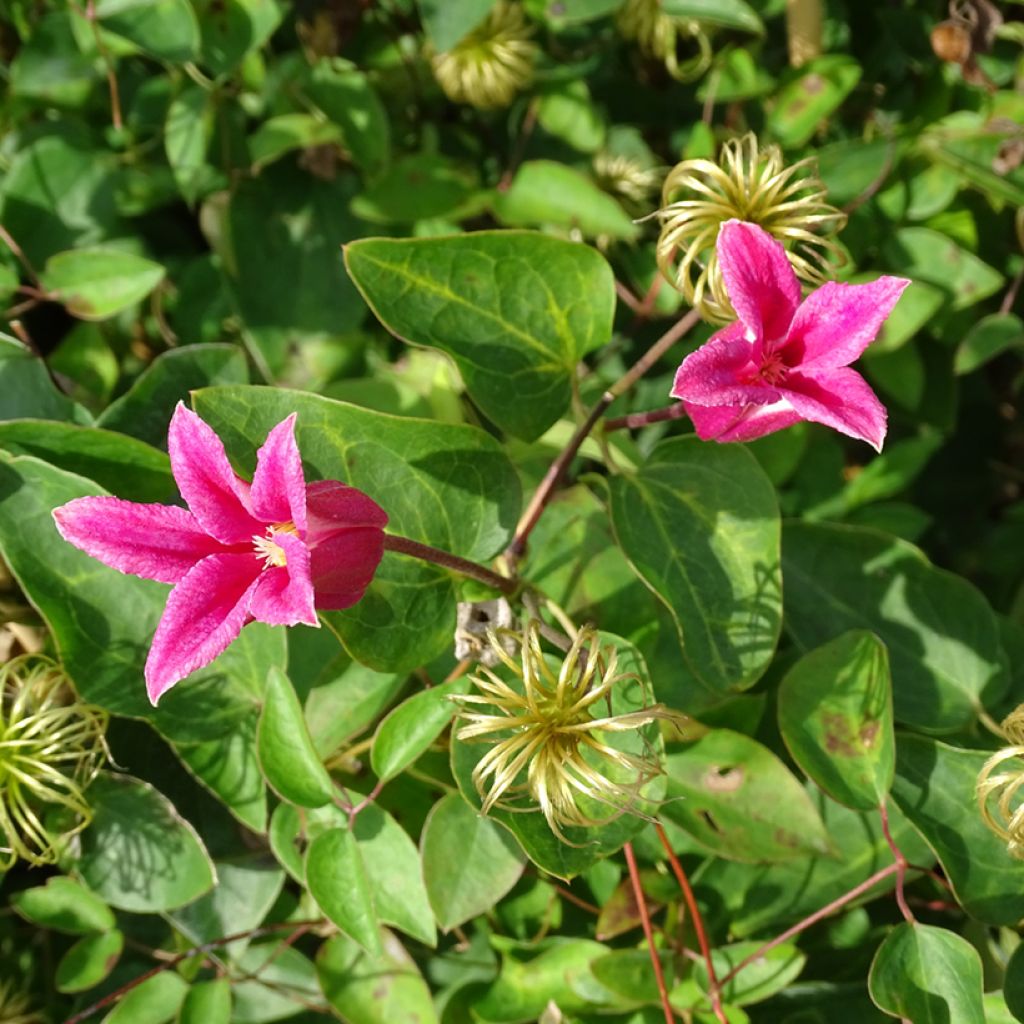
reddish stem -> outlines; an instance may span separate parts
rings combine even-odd
[[[685,872],[673,849],[669,840],[661,824],[656,822],[655,829],[668,857],[672,870],[683,893],[691,918],[708,974],[709,984],[709,993],[713,1012],[721,1024],[729,1024],[721,1005],[720,984],[716,976],[709,942],[696,899]]]
[[[675,420],[686,417],[686,409],[682,402],[677,402],[671,406],[646,412],[636,413],[608,419],[603,424],[604,431],[609,432],[621,429],[638,429],[658,422]]]
[[[913,924],[916,920],[907,903],[904,891],[905,878],[908,862],[905,856],[893,839],[890,828],[886,804],[884,800],[879,808],[882,831],[888,845],[894,857],[896,874],[895,893],[897,904],[901,913],[906,921]]]
[[[642,888],[632,843],[626,842],[624,850],[633,891],[640,915],[643,929],[651,960],[659,995],[667,1024],[677,1024],[670,1004],[659,954],[653,943],[653,936],[650,918]]]
[[[508,577],[496,573],[486,567],[437,548],[394,534],[384,534],[384,549],[393,551],[433,563],[476,579],[506,595],[514,593],[517,587],[516,582]]]

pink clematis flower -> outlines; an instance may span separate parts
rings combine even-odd
[[[223,652],[250,620],[289,626],[301,623],[318,626],[316,611],[346,608],[361,599],[382,557],[386,513],[365,494],[336,480],[306,484],[294,433],[295,413],[274,427],[259,450],[251,484],[234,474],[219,436],[199,417],[179,402],[169,426],[168,445],[173,475],[188,508],[131,502],[112,497],[87,497],[74,500],[52,512],[63,539],[119,571],[174,585],[154,637],[145,668],[146,689],[153,705],[170,687]]]
[[[866,442],[880,451],[886,432],[886,411],[864,379],[849,366],[875,338],[909,280],[887,275],[865,285],[826,283],[801,302],[801,287],[781,245],[754,223],[731,220],[722,225],[717,241],[717,252],[728,295],[740,319],[717,332],[705,345],[685,358],[677,372],[671,395],[682,400],[700,438],[723,442],[751,440],[803,420],[824,424]]]

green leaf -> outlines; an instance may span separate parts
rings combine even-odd
[[[40,278],[42,286],[73,315],[83,320],[104,320],[135,305],[151,292],[164,279],[165,271],[161,265],[128,252],[100,247],[87,247],[56,254],[48,259]]]
[[[833,114],[860,80],[863,72],[857,60],[847,55],[829,54],[804,65],[779,90],[767,118],[767,132],[785,148],[798,148],[809,142],[820,123]]]
[[[190,988],[181,1006],[178,1018],[178,1024],[228,1024],[231,1019],[232,1001],[231,980],[225,977],[194,983]]]
[[[788,987],[802,972],[807,958],[794,944],[784,943],[773,948],[747,966],[734,978],[722,987],[722,997],[725,1002],[743,1006],[762,1001]],[[714,947],[712,954],[712,960],[717,978],[723,978],[764,944],[755,940]],[[702,960],[695,964],[695,978],[704,990],[708,990],[708,978],[706,966]]]
[[[738,446],[710,446],[694,438],[678,438],[661,443],[636,474],[623,474],[611,480],[611,520],[618,542],[638,574],[669,610],[676,624],[683,657],[681,669],[693,684],[717,696],[748,688],[760,677],[773,657],[781,622],[781,590],[778,513],[774,488],[750,453]]]
[[[131,43],[147,54],[169,62],[188,62],[198,55],[200,42],[199,28],[194,11],[188,0],[97,0],[96,13],[100,26],[106,31]]]
[[[521,165],[508,189],[494,194],[493,207],[498,220],[507,227],[540,227],[549,226],[578,231],[589,237],[607,236],[613,239],[631,241],[637,237],[639,229],[619,203],[602,190],[589,178],[569,166],[549,160],[531,160]]]
[[[668,780],[667,798],[660,812],[719,856],[742,861],[782,861],[812,854],[828,856],[834,852],[817,811],[802,787],[779,758],[752,738],[724,729],[714,729],[685,749],[669,753],[666,765]]]
[[[315,967],[307,956],[286,944],[287,938],[251,946],[237,961],[238,973],[246,980],[232,980],[233,1006],[231,1024],[267,1024],[294,1016],[298,1011],[297,996],[307,1001],[319,1002]]]
[[[197,84],[189,82],[184,85],[168,107],[164,133],[164,145],[167,159],[180,192],[188,203],[194,204],[200,196],[209,191],[216,179],[216,174],[207,161],[207,152],[214,128],[214,109],[210,94]]]
[[[1005,843],[986,827],[979,813],[975,793],[978,776],[990,752],[957,748],[923,737],[901,734],[897,747],[897,769],[892,794],[900,808],[934,850],[961,905],[970,915],[990,924],[1012,924],[1024,916],[1024,863],[1009,856]]]
[[[393,778],[416,760],[434,741],[451,720],[456,710],[448,695],[466,693],[466,684],[462,679],[416,693],[390,712],[377,727],[371,751],[371,767],[381,781]]]
[[[352,831],[345,826],[332,829],[319,835],[310,843],[306,857],[306,882],[313,897],[328,918],[369,953],[378,956],[383,952],[380,937],[380,928],[359,846]]]
[[[1014,950],[1006,964],[1004,982],[1004,995],[1006,1004],[1014,1019],[1018,1021],[1024,1019],[1024,943]]]
[[[496,0],[417,0],[422,21],[430,41],[438,51],[448,51],[482,21],[495,5]]]
[[[267,41],[281,21],[283,12],[277,0],[194,0],[201,34],[201,63],[217,75],[226,74],[238,66],[247,55],[260,47]]]
[[[348,271],[378,318],[397,336],[413,344],[437,348],[453,357],[475,402],[500,428],[529,441],[544,432],[568,408],[576,365],[585,354],[610,341],[615,300],[613,276],[600,254],[582,245],[522,232],[480,232],[455,237],[405,240],[368,239],[346,246],[345,257]]]
[[[971,944],[957,934],[942,928],[916,923],[904,923],[897,926],[886,938],[872,962],[868,981],[871,997],[878,1007],[892,1016],[910,1020],[917,1024],[986,1024],[982,1001],[982,964],[977,952]]]
[[[915,280],[907,287],[893,311],[882,326],[877,339],[870,347],[874,355],[892,352],[900,348],[933,320],[945,302],[945,291],[933,284]],[[873,274],[862,279],[858,274],[852,283],[864,283],[875,278]]]
[[[954,364],[954,374],[964,375],[972,372],[1009,349],[1024,350],[1024,320],[1012,313],[996,313],[983,318],[971,327],[957,349]]]
[[[188,983],[174,971],[164,970],[146,980],[125,994],[103,1020],[101,1024],[165,1024],[176,1016],[188,990]]]
[[[391,151],[390,123],[384,106],[365,74],[350,63],[339,58],[321,57],[313,66],[306,89],[309,99],[341,130],[344,145],[357,165],[369,173],[375,173],[388,163]]]
[[[36,420],[0,422],[0,447],[13,454],[34,456],[68,472],[94,480],[102,486],[117,491],[120,497],[139,502],[168,502],[178,496],[166,454],[133,438],[110,431],[67,423]]]
[[[660,6],[664,14],[696,20],[704,23],[742,30],[763,35],[764,26],[755,10],[743,0],[661,0]]]
[[[11,904],[18,913],[27,920],[42,927],[77,935],[108,931],[114,927],[116,922],[113,914],[105,901],[70,877],[57,875],[47,880],[45,885],[22,890],[12,895]]]
[[[61,993],[72,993],[85,991],[99,984],[110,974],[120,957],[124,944],[124,935],[120,930],[114,929],[103,933],[86,935],[73,944],[63,955],[57,965],[54,977],[55,988]]]
[[[621,0],[526,0],[524,5],[531,17],[544,20],[554,31],[608,17],[622,6]]]
[[[90,826],[81,836],[81,855],[76,868],[86,883],[101,897],[116,908],[137,913],[158,913],[179,907],[199,897],[215,884],[213,864],[194,829],[152,785],[127,776],[101,774],[88,788],[88,799],[95,815]]]
[[[81,245],[93,244],[115,233],[118,226],[114,189],[115,158],[111,151],[95,147],[91,140],[78,133],[69,131],[62,134],[50,134],[37,138],[14,154],[0,184],[0,221],[35,266],[41,266],[52,254]]]
[[[958,730],[974,721],[981,704],[996,700],[1008,684],[995,616],[982,596],[964,579],[932,566],[916,547],[869,528],[791,522],[784,529],[785,620],[787,631],[801,650],[809,650],[851,629],[867,629],[878,635],[888,649],[891,667],[896,721],[935,732]]]
[[[512,888],[522,873],[525,859],[518,845],[505,828],[480,814],[457,793],[450,793],[434,805],[425,823],[421,840],[423,871],[431,907],[441,928],[447,931],[489,910]]]
[[[565,843],[554,835],[536,804],[523,803],[520,809],[492,808],[487,815],[512,832],[531,861],[544,871],[567,880],[583,872],[620,849],[643,830],[647,819],[640,815],[653,815],[664,792],[664,779],[660,776],[647,783],[634,805],[621,815],[614,815],[604,824],[592,827],[567,827],[563,830],[570,843]],[[610,693],[611,704],[601,707],[613,716],[639,712],[655,703],[647,664],[637,648],[622,638],[602,632],[602,645],[614,644],[617,654],[617,671],[622,677]],[[451,768],[462,795],[472,807],[479,809],[483,800],[472,778],[474,768],[491,747],[486,743],[458,740],[456,730],[451,742]],[[602,734],[603,743],[634,757],[661,757],[663,746],[658,724],[653,722],[638,729]],[[630,784],[636,781],[636,771],[615,766],[606,759],[599,761],[603,774],[614,782]],[[584,813],[598,820],[608,819],[610,812],[606,804],[582,795],[578,801]],[[520,775],[520,783],[526,779],[525,772]]]
[[[201,387],[248,383],[248,370],[244,354],[237,346],[224,344],[196,344],[163,352],[142,372],[127,391],[108,406],[98,418],[97,425],[122,434],[127,434],[158,447],[166,446],[167,431],[174,408],[190,391]]]
[[[345,935],[334,936],[321,946],[316,959],[316,966],[321,988],[329,1003],[347,1024],[438,1024],[438,1017],[433,1004],[430,991],[415,962],[395,936],[385,930],[381,932],[382,950],[378,955],[369,955]]]
[[[0,332],[0,422],[28,417],[64,421],[88,422],[92,419],[87,412],[58,390],[48,374],[43,362],[15,339]]]
[[[10,64],[10,93],[12,97],[29,98],[41,101],[48,106],[65,107],[81,107],[88,98],[100,76],[100,70],[91,54],[82,52],[75,39],[72,19],[66,10],[55,10],[37,19],[29,36],[23,40]]]
[[[339,142],[342,136],[338,127],[311,114],[301,113],[288,113],[272,117],[262,123],[248,139],[249,149],[254,172],[293,151]]]
[[[310,478],[340,479],[366,492],[388,512],[390,530],[476,561],[491,559],[508,541],[520,510],[519,484],[509,460],[495,440],[476,428],[387,415],[299,392],[262,388],[217,388],[195,393],[195,408],[222,436],[230,451],[242,453],[251,466],[254,452],[271,428],[293,411],[298,412],[297,439]],[[450,646],[455,624],[455,591],[450,573],[391,551],[386,555],[366,596],[349,611],[331,614],[352,656],[379,671],[407,672],[433,659]]]
[[[145,654],[169,593],[165,585],[117,573],[60,539],[51,516],[52,509],[72,499],[101,492],[94,484],[30,457],[12,457],[0,451],[0,549],[15,578],[49,625],[65,666],[82,697],[117,714],[147,719],[175,744],[176,752],[191,770],[250,828],[263,830],[266,818],[266,794],[255,753],[255,728],[259,702],[269,666],[285,662],[284,631],[251,624],[218,660],[174,688],[155,710],[146,697],[141,677]]]
[[[365,316],[354,289],[344,275],[340,246],[363,231],[349,210],[349,202],[358,185],[354,175],[342,173],[329,182],[315,178],[284,160],[267,168],[258,178],[241,182],[230,196],[221,242],[228,284],[243,321],[244,333],[254,359],[269,381],[282,375],[294,350],[307,343],[326,341],[340,343],[343,336],[360,325]]]
[[[282,798],[303,807],[316,808],[329,802],[335,797],[335,787],[314,746],[304,719],[302,707],[290,681],[280,669],[273,667],[268,674],[263,707],[257,730],[257,748],[261,767],[269,784]]]
[[[886,648],[874,634],[853,630],[803,656],[782,680],[778,696],[779,727],[787,748],[802,770],[836,800],[854,809],[870,810],[882,804],[891,786],[895,767],[895,741],[893,723],[892,687]]]
[[[593,102],[586,83],[582,78],[556,83],[542,93],[537,109],[538,122],[550,134],[562,139],[572,147],[584,153],[595,153],[604,143],[606,132],[606,125],[603,117]]]
[[[403,158],[382,173],[365,191],[352,200],[352,212],[365,220],[381,224],[404,224],[435,217],[455,216],[475,191],[475,180],[455,162],[439,154],[419,153]]]
[[[1004,279],[1001,273],[958,245],[946,235],[927,227],[904,227],[885,237],[882,250],[888,264],[903,275],[932,284],[942,290],[948,299],[952,310],[964,309],[995,293],[1003,283]]]

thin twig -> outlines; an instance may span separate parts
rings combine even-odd
[[[250,939],[288,929],[301,929],[305,930],[325,924],[323,918],[313,920],[280,922],[247,930],[222,937],[189,949],[147,971],[121,986],[83,1010],[67,1019],[63,1024],[79,1024],[110,1004],[115,1003],[126,994],[150,978],[187,960],[242,939]]]
[[[673,872],[682,892],[689,911],[708,975],[709,996],[714,1014],[721,1024],[729,1024],[721,1005],[720,983],[717,979],[710,946],[697,902],[691,886],[683,868],[674,851],[662,825],[656,821],[655,829],[668,857]]]
[[[682,402],[677,402],[671,406],[656,410],[645,412],[630,414],[621,417],[609,418],[603,425],[604,432],[609,432],[621,429],[638,429],[655,423],[674,420],[683,418],[687,415],[685,407]]]
[[[382,779],[377,782],[371,790],[359,803],[355,805],[348,811],[350,827],[354,824],[356,818],[359,813],[376,800],[387,781]]]
[[[562,451],[552,463],[519,521],[515,535],[506,552],[506,557],[513,563],[523,554],[529,536],[575,455],[597,422],[610,405],[637,382],[645,374],[700,320],[697,310],[691,310],[679,320],[613,385],[604,393]]]
[[[631,882],[652,964],[658,991],[667,1024],[676,1024],[669,998],[659,953],[654,945],[651,923],[639,875],[632,843],[626,842],[624,850]]]
[[[635,314],[639,317],[642,306],[642,300],[638,299],[628,287],[616,278],[614,284],[616,294],[620,301]]]
[[[22,265],[28,275],[37,286],[40,286],[40,280],[38,275],[33,266],[19,245],[6,229],[0,224],[0,239],[8,248]]]
[[[863,882],[817,911],[798,922],[782,933],[760,947],[730,970],[720,981],[720,985],[724,986],[749,965],[766,955],[770,951],[841,908],[898,871],[898,865],[893,863],[880,870]]]
[[[115,72],[114,63],[109,51],[103,41],[95,8],[95,0],[87,0],[86,7],[84,13],[78,8],[77,4],[72,4],[73,9],[82,16],[90,23],[94,36],[98,52],[103,60],[106,68],[106,74],[110,96],[112,124],[116,131],[121,131],[123,126],[122,112],[118,84]]]
[[[522,124],[509,160],[509,163],[497,186],[498,192],[504,192],[510,187],[516,171],[522,161],[529,139],[533,132],[537,121],[539,109],[539,98],[534,98],[530,103],[524,116]]]
[[[395,534],[384,534],[384,549],[393,551],[433,563],[475,579],[504,594],[509,595],[515,592],[518,585],[514,580],[494,572],[486,567],[437,548]]]
[[[885,801],[883,801],[879,808],[880,817],[883,834],[895,860],[896,878],[895,891],[896,901],[901,913],[906,921],[913,924],[916,920],[907,903],[904,892],[905,877],[908,864],[905,856],[893,839],[889,824],[888,813]]]
[[[1022,266],[1015,276],[1010,286],[1005,294],[1000,306],[999,313],[1005,315],[1011,311],[1015,303],[1022,284],[1024,281],[1024,266]]]

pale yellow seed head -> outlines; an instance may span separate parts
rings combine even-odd
[[[61,667],[43,655],[23,655],[0,668],[0,867],[8,867],[20,859],[34,865],[56,862],[67,840],[85,827],[91,819],[91,810],[84,792],[108,756],[105,735],[109,715],[99,707],[79,701]],[[46,820],[52,814],[60,818],[59,827]]]
[[[10,978],[0,982],[0,1024],[43,1024],[44,1018],[40,1012],[32,1008],[31,997]]]
[[[617,24],[624,39],[635,41],[644,55],[662,62],[672,77],[683,82],[692,81],[702,75],[710,66],[713,54],[707,29],[696,19],[670,15],[663,11],[659,0],[626,0],[617,17]]]
[[[507,108],[519,93],[526,89],[532,80],[539,47],[532,37],[533,29],[527,20],[520,5],[509,0],[499,0],[485,20],[449,51],[435,55],[431,62],[435,78],[450,100],[483,109]]]
[[[656,213],[662,227],[655,254],[662,274],[711,323],[727,323],[737,318],[728,297],[715,249],[720,225],[733,218],[756,224],[784,245],[797,278],[815,288],[834,276],[834,266],[841,266],[847,257],[832,237],[846,224],[846,215],[826,202],[827,191],[817,175],[815,159],[809,157],[787,167],[778,146],[760,147],[754,133],[724,143],[717,162],[706,159],[684,160],[670,171],[662,189],[662,208]]]
[[[1024,798],[1018,798],[1024,784],[1024,705],[1020,705],[1003,720],[1000,730],[1010,745],[998,751],[987,760],[978,776],[976,794],[981,816],[987,827],[1006,843],[1008,853],[1015,858],[1024,860]]]
[[[507,652],[507,637],[491,633],[490,644],[495,656],[516,679],[515,687],[484,666],[473,680],[478,692],[452,698],[459,704],[457,739],[492,745],[475,766],[472,777],[485,813],[495,807],[512,811],[541,811],[555,836],[571,844],[562,829],[569,827],[592,827],[608,823],[635,807],[645,784],[662,771],[659,760],[652,750],[642,755],[627,753],[608,742],[608,734],[635,730],[673,714],[658,704],[630,714],[611,715],[611,696],[614,686],[636,676],[617,672],[618,658],[614,645],[601,646],[597,631],[589,627],[582,629],[556,671],[541,648],[539,624],[530,620],[521,634],[511,634],[519,651],[518,660]],[[598,815],[584,808],[580,800],[609,808],[608,815]]]

